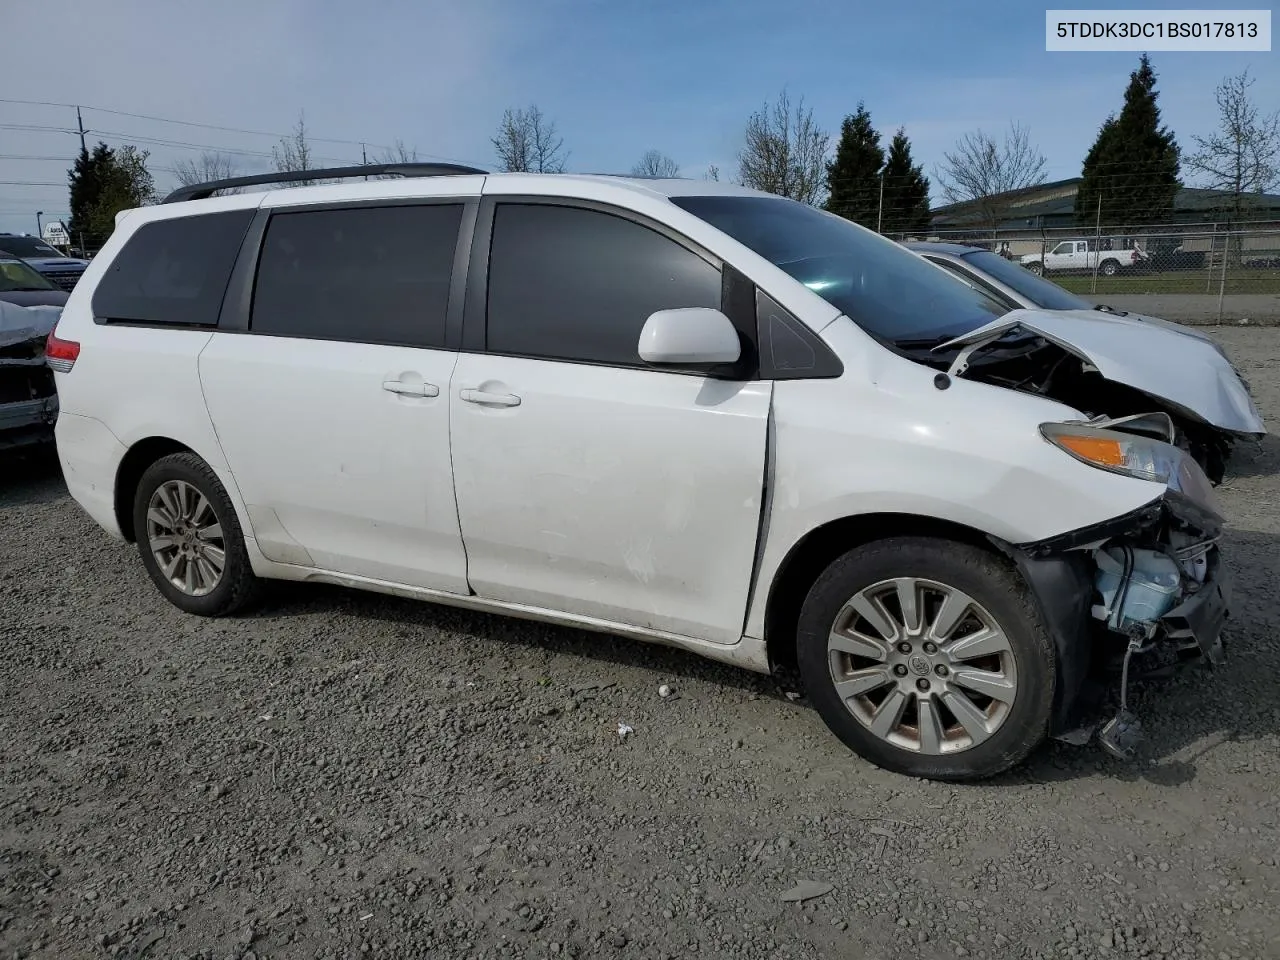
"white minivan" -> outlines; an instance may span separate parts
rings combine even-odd
[[[1053,384],[1069,384],[1071,397],[1133,397],[1063,345],[1000,317],[991,300],[887,239],[809,206],[734,186],[698,181],[489,173],[439,164],[308,172],[319,179],[385,178],[214,196],[218,190],[299,178],[280,174],[184,188],[162,204],[127,212],[74,291],[46,347],[61,403],[55,438],[72,496],[111,535],[133,542],[161,593],[186,612],[215,617],[245,608],[268,578],[339,584],[664,643],[751,670],[796,673],[829,729],[861,756],[892,770],[939,779],[984,778],[1015,764],[1048,737],[1087,733],[1088,686],[1099,667],[1136,655],[1216,661],[1227,603],[1213,490],[1161,411],[1088,409],[1062,401]],[[1218,379],[1224,402],[1252,404],[1227,360],[1210,345],[1155,328],[1132,344]],[[1102,730],[1103,744],[1121,755],[1133,747],[1133,717],[1124,710]]]

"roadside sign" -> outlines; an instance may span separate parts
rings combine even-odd
[[[43,229],[43,240],[53,246],[70,246],[70,241],[69,234],[64,224],[58,221],[53,221],[46,224]]]

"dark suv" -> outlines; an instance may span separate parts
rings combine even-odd
[[[0,248],[24,260],[44,277],[66,291],[72,290],[88,265],[88,261],[64,256],[55,248],[41,239],[32,235],[0,233]]]

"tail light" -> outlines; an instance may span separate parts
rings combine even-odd
[[[70,373],[80,352],[80,344],[74,341],[64,340],[57,337],[56,326],[50,333],[46,342],[45,355],[46,365],[56,372]]]

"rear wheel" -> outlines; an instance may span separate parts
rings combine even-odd
[[[1027,265],[1027,269],[1034,274],[1039,275],[1043,275],[1045,271],[1042,262],[1033,262]]]
[[[797,657],[808,694],[829,728],[849,747],[876,765],[905,774],[943,780],[981,779],[999,773],[1025,758],[1047,735],[1055,683],[1055,649],[1028,588],[1007,562],[975,547],[926,537],[885,540],[852,551],[833,563],[814,584],[801,611]]]
[[[1119,262],[1113,259],[1108,259],[1101,264],[1101,270],[1102,274],[1109,277],[1114,276],[1119,272]]]
[[[143,563],[156,585],[172,603],[187,612],[205,616],[224,616],[243,608],[257,596],[260,582],[252,572],[237,516],[223,486],[207,463],[193,453],[185,452],[160,458],[143,473],[136,492],[134,507],[134,529]]]

